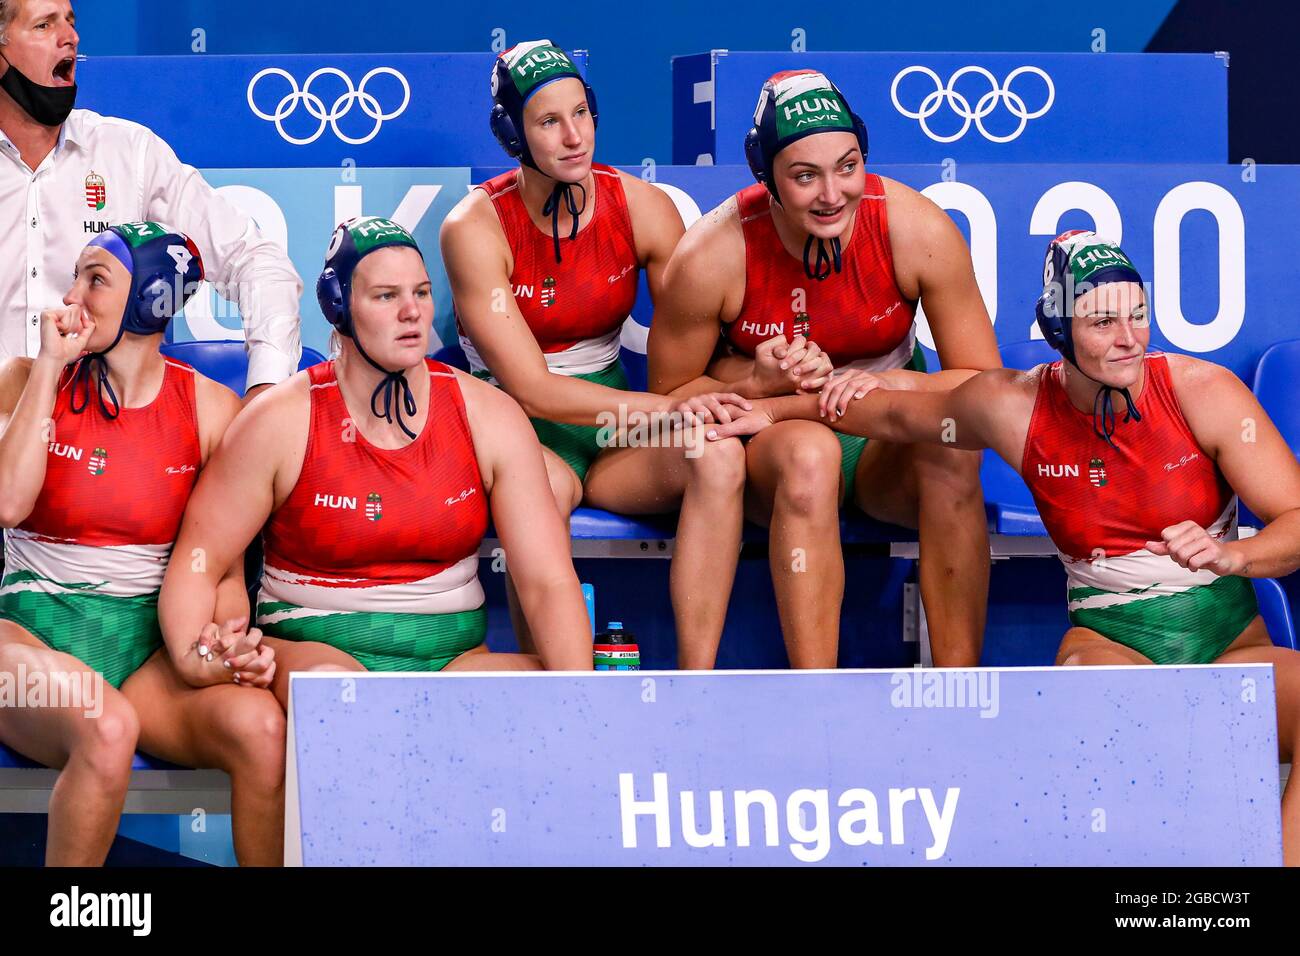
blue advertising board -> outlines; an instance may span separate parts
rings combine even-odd
[[[1235,666],[780,672],[474,675],[296,674],[291,678],[286,862],[310,865],[1278,865],[1282,861],[1273,672],[1269,665]]]
[[[1148,281],[1153,306],[1152,347],[1194,354],[1225,365],[1248,381],[1263,350],[1280,339],[1297,337],[1291,291],[1290,233],[1300,217],[1300,168],[1267,166],[1005,165],[960,164],[945,166],[872,166],[873,170],[920,190],[950,212],[971,243],[974,271],[1001,344],[1038,337],[1032,306],[1041,289],[1042,255],[1049,238],[1068,228],[1094,228],[1121,241]],[[334,223],[360,213],[395,217],[413,231],[426,253],[434,283],[437,340],[455,342],[449,290],[436,250],[439,224],[465,191],[502,167],[444,168],[214,169],[204,175],[286,246],[305,283],[302,303],[303,343],[324,352],[329,330],[315,303],[314,285]],[[671,195],[687,224],[753,180],[745,167],[646,166],[627,170],[653,180]],[[176,339],[241,337],[237,312],[211,294],[193,302],[175,329]],[[643,352],[652,310],[644,285],[623,338],[630,355]],[[922,312],[919,337],[928,349],[933,343]]]
[[[674,55],[717,47],[766,51],[796,45],[818,50],[878,49],[883,50],[1087,50],[1101,42],[1111,51],[1142,51],[1175,6],[1175,0],[1146,0],[1106,6],[1103,16],[1091,5],[1058,5],[1045,17],[1039,0],[1000,0],[992,17],[988,6],[961,0],[931,0],[922,8],[907,3],[871,5],[867,29],[846,29],[844,11],[836,5],[793,5],[775,0],[749,0],[741,17],[730,4],[713,6],[676,0],[650,8],[583,0],[565,5],[563,19],[546,7],[509,0],[498,4],[460,5],[450,17],[442,4],[416,4],[406,0],[370,0],[361,8],[352,0],[314,0],[310,3],[268,3],[262,0],[117,0],[76,4],[83,49],[92,54],[187,55],[399,52],[500,50],[518,41],[547,36],[566,47],[592,50],[590,75],[601,96],[604,155],[612,161],[631,163],[648,156],[669,162],[671,108],[669,63]],[[1227,19],[1235,13],[1225,6],[1220,15]]]
[[[1151,347],[1193,354],[1224,365],[1248,381],[1263,350],[1276,341],[1297,336],[1289,277],[1295,274],[1287,240],[1300,209],[1300,168],[1288,166],[1047,165],[1010,165],[872,166],[868,168],[919,190],[951,213],[970,244],[976,277],[1001,344],[1041,338],[1033,319],[1033,304],[1041,292],[1043,255],[1049,239],[1070,228],[1094,229],[1121,242],[1144,276],[1152,304]],[[683,195],[704,212],[753,180],[746,167],[661,167],[653,172],[690,216],[694,210]],[[937,366],[932,337],[921,313],[919,335],[932,368]]]
[[[836,84],[869,128],[871,160],[876,163],[939,163],[945,161],[993,163],[1213,163],[1227,160],[1227,58],[1209,54],[1071,53],[970,53],[762,52],[717,51],[673,58],[673,163],[678,164],[743,164],[743,145],[764,80],[779,71],[797,69],[821,70]]]
[[[301,302],[302,344],[328,355],[329,327],[316,301],[315,284],[323,265],[330,237],[337,223],[359,215],[380,215],[396,219],[410,230],[425,253],[434,286],[435,328],[454,342],[450,292],[438,253],[438,230],[443,219],[466,192],[470,184],[468,168],[408,169],[378,169],[360,167],[313,169],[211,169],[202,171],[209,183],[256,220],[266,234],[285,248],[304,282]],[[193,298],[171,329],[175,341],[243,338],[239,309],[210,290]],[[431,339],[431,348],[436,349],[440,342]]]
[[[504,153],[489,131],[489,79],[495,53],[342,55],[336,54],[233,56],[92,57],[78,67],[79,106],[142,123],[167,140],[183,161],[198,167],[219,167],[462,166],[500,161]],[[574,60],[586,70],[586,52],[574,51]]]

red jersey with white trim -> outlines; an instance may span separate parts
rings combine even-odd
[[[1132,554],[1144,550],[1148,541],[1159,541],[1163,529],[1189,519],[1211,530],[1234,504],[1235,494],[1209,454],[1199,445],[1185,419],[1174,390],[1167,358],[1162,352],[1145,355],[1145,384],[1135,404],[1142,419],[1120,424],[1111,439],[1118,448],[1111,448],[1093,430],[1093,414],[1072,406],[1061,381],[1061,360],[1043,372],[1027,436],[1021,470],[1049,534],[1062,554],[1079,559]]]
[[[491,198],[514,259],[510,279],[515,301],[543,353],[561,352],[590,339],[597,339],[618,331],[631,312],[638,288],[639,263],[627,201],[619,174],[609,166],[592,164],[594,195],[587,200],[594,203],[594,216],[572,241],[563,230],[560,237],[562,262],[556,263],[553,237],[536,226],[523,203],[516,170],[498,176],[478,186]]]
[[[460,387],[454,372],[441,362],[425,359],[430,379],[429,413],[416,440],[399,449],[379,449],[368,442],[355,425],[340,391],[333,360],[310,367],[310,426],[301,473],[289,497],[270,517],[264,532],[266,570],[262,598],[311,607],[356,610],[426,611],[433,594],[476,583],[477,551],[488,527],[488,506]]]
[[[157,396],[145,407],[121,408],[117,419],[106,419],[93,399],[81,414],[71,412],[72,382],[79,362],[66,367],[61,375],[48,451],[45,481],[31,513],[16,529],[20,534],[88,546],[173,545],[202,460],[195,400],[195,369],[173,358],[164,358],[164,378]]]
[[[842,251],[842,270],[819,281],[806,276],[802,260],[787,252],[773,224],[769,192],[758,183],[735,194],[745,242],[746,275],[744,300],[738,317],[724,328],[727,340],[740,352],[752,358],[758,345],[779,335],[789,340],[803,333],[825,351],[837,368],[852,364],[873,368],[902,367],[912,358],[914,305],[903,296],[895,281],[883,182],[879,176],[867,173],[865,191],[857,211],[852,236]]]

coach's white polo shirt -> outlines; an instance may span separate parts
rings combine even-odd
[[[248,386],[279,382],[295,372],[301,353],[298,307],[303,285],[285,252],[262,235],[252,219],[216,193],[195,168],[181,163],[168,144],[140,124],[75,109],[62,127],[56,147],[33,172],[22,159],[16,146],[0,131],[0,337],[0,358],[37,355],[40,347],[39,314],[45,309],[59,306],[72,283],[75,263],[85,243],[112,224],[156,220],[190,235],[203,257],[207,276],[218,292],[238,304],[244,323],[249,359]]]

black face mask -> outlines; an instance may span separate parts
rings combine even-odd
[[[56,127],[64,124],[74,106],[77,92],[76,84],[69,87],[54,87],[37,84],[5,60],[8,68],[0,80],[0,86],[32,119],[45,126]]]

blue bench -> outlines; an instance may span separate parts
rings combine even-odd
[[[675,515],[647,516],[624,516],[597,508],[579,507],[571,514],[570,525],[574,558],[610,558],[671,557],[677,519]],[[841,524],[842,541],[851,546],[876,545],[885,548],[895,543],[916,543],[916,531],[875,521],[850,508]],[[434,359],[468,372],[469,365],[463,350],[455,344],[444,346],[433,355]],[[623,355],[634,388],[645,382],[645,356],[624,348]],[[743,540],[754,545],[766,543],[768,533],[763,529],[746,523]],[[496,543],[489,540],[485,545],[485,556]]]
[[[995,558],[1055,554],[1024,481],[1001,459],[991,454],[984,457],[981,474]],[[574,556],[592,558],[671,557],[676,515],[630,517],[583,506],[571,518]],[[136,754],[128,812],[186,813],[194,807],[229,808],[228,777],[219,771],[197,771],[177,767],[142,754]],[[1300,369],[1300,339],[1276,344],[1262,356],[1253,386],[1264,407],[1300,455],[1300,412],[1287,394]],[[0,745],[0,812],[44,812],[56,774]],[[243,394],[247,360],[241,342],[188,342],[166,344],[163,350]],[[842,541],[849,546],[876,546],[894,557],[916,558],[918,536],[911,530],[872,520],[850,508],[841,524]],[[1261,611],[1276,646],[1296,648],[1295,629],[1286,592],[1276,579],[1254,580]],[[1001,354],[1006,367],[1026,369],[1055,359],[1055,353],[1041,340],[1004,345]],[[920,631],[923,660],[929,656],[924,637],[924,617],[916,587],[911,587],[912,625]],[[453,346],[441,350],[436,358],[464,368],[463,352]],[[751,545],[766,542],[766,530],[746,524],[743,540]],[[320,354],[305,348],[300,369],[323,360]],[[489,556],[500,543],[492,539],[485,540],[482,555]]]
[[[1300,458],[1300,408],[1295,395],[1296,384],[1300,379],[1300,338],[1273,343],[1262,355],[1256,367],[1252,390],[1263,408],[1277,427],[1295,455]],[[1259,527],[1261,522],[1243,503],[1240,507],[1239,523],[1243,526]]]
[[[1254,393],[1295,454],[1300,458],[1300,404],[1296,400],[1296,385],[1300,378],[1300,338],[1276,342],[1262,354],[1257,365],[1253,385]]]
[[[1300,458],[1300,407],[1295,399],[1296,382],[1300,380],[1300,338],[1277,342],[1270,346],[1259,359],[1252,385],[1253,392],[1296,456]],[[1280,581],[1270,579],[1255,581],[1262,613],[1277,645],[1297,647],[1289,600]],[[1243,502],[1239,511],[1239,522],[1244,534],[1262,524]],[[1289,644],[1284,643],[1283,636],[1290,640]]]
[[[189,814],[197,807],[214,814],[230,813],[230,785],[228,775],[222,771],[181,768],[138,752],[133,760],[130,785],[124,809],[125,813]],[[0,813],[47,813],[50,794],[59,772],[44,767],[0,744]]]
[[[206,376],[220,382],[242,397],[246,389],[248,361],[243,341],[209,340],[196,340],[183,342],[167,342],[160,347],[163,354],[175,358],[192,366]],[[300,371],[326,360],[324,355],[304,346],[298,367]]]

